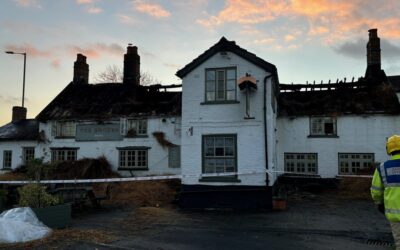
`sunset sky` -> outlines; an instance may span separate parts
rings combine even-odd
[[[87,56],[90,67],[90,81],[108,65],[116,65],[122,67],[125,50],[129,42],[138,46],[141,59],[141,69],[166,84],[177,84],[182,81],[174,75],[178,70],[214,44],[223,36],[276,66],[281,83],[302,83],[315,81],[357,78],[364,75],[366,66],[365,51],[369,28],[378,28],[378,35],[381,39],[382,57],[382,66],[388,75],[400,75],[400,0],[209,0],[129,0],[1,0],[0,9],[0,119],[0,126],[10,121],[12,106],[21,106],[23,61],[23,56],[6,54],[2,51],[27,52],[26,91],[26,103],[29,118],[33,118],[72,80],[73,66],[77,52]]]

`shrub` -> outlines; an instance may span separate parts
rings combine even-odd
[[[20,197],[19,201],[19,205],[23,207],[28,207],[37,208],[50,206],[57,205],[61,203],[62,203],[60,198],[56,196],[54,196],[48,193],[47,192],[45,187],[38,184],[29,184],[17,189]]]
[[[53,174],[56,168],[55,164],[43,163],[43,159],[33,159],[27,163],[27,174],[29,178],[38,181],[42,179],[50,179],[50,178]]]

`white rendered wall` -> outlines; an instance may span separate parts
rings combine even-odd
[[[23,164],[23,157],[22,159],[23,153],[23,148],[25,147],[36,147],[37,144],[37,142],[33,141],[0,141],[0,174],[3,167],[3,152],[6,150],[11,150],[12,152],[12,156],[11,169],[15,169]],[[37,149],[35,148],[35,156],[39,155],[38,154]]]
[[[151,148],[148,151],[148,170],[144,171],[131,171],[136,176],[180,174],[180,168],[169,168],[168,163],[168,147],[163,148],[156,140],[152,133],[157,131],[164,132],[167,140],[177,145],[180,145],[180,124],[181,122],[179,117],[167,117],[165,122],[162,122],[162,118],[148,118],[148,137],[142,138],[125,138],[121,141],[75,141],[75,139],[58,139],[51,136],[51,122],[45,123],[40,123],[40,131],[45,131],[48,142],[39,145],[41,154],[47,162],[51,160],[51,152],[50,148],[55,147],[77,147],[77,159],[88,158],[96,158],[101,156],[105,156],[116,172],[118,168],[119,153],[117,147],[142,146]],[[124,176],[131,176],[130,171],[122,170],[118,172]],[[119,124],[119,120],[114,122]]]
[[[184,176],[182,180],[182,184],[193,185],[197,184],[206,185],[242,185],[265,186],[266,174],[244,175],[239,176],[240,183],[230,182],[199,182],[199,177],[190,177],[184,175],[200,175],[202,172],[202,135],[225,134],[237,134],[237,169],[238,173],[252,171],[264,172],[266,166],[265,161],[263,115],[263,94],[264,78],[271,74],[234,54],[228,51],[227,56],[223,56],[217,53],[187,75],[183,78],[182,97],[182,144],[181,151],[182,173]],[[237,87],[237,99],[240,103],[228,104],[202,104],[205,100],[205,68],[221,68],[224,67],[237,67],[237,78],[244,76],[247,72],[257,79],[258,90],[254,91],[250,94],[250,110],[251,116],[255,119],[244,119],[246,106],[245,95]],[[268,130],[273,132],[274,122],[274,118],[271,107],[269,98],[267,98],[267,108]],[[269,166],[273,165],[274,145],[273,141],[274,133],[268,131],[269,150]],[[271,77],[267,82],[267,97],[270,97],[271,83]],[[269,184],[273,185],[273,178]]]
[[[278,170],[284,171],[284,153],[318,153],[318,174],[323,178],[335,178],[338,174],[338,153],[374,153],[375,162],[382,162],[390,159],[387,155],[385,146],[387,138],[394,134],[400,134],[400,117],[396,116],[382,115],[359,116],[351,115],[337,117],[337,132],[338,138],[308,138],[309,132],[309,117],[294,117],[296,118],[280,117],[277,119],[278,145],[277,149],[278,157]]]

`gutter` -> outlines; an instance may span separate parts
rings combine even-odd
[[[264,83],[263,108],[263,114],[264,132],[264,138],[265,148],[264,146],[265,152],[265,167],[267,171],[268,169],[269,168],[268,165],[269,160],[268,157],[268,150],[267,131],[267,97],[266,99],[267,90],[266,92],[267,86],[267,80],[273,76],[273,74],[271,73],[264,78]],[[266,172],[266,183],[268,187],[269,185],[269,177],[268,172]]]

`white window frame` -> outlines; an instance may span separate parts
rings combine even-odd
[[[12,167],[12,150],[4,150],[3,153],[3,169],[11,169]]]
[[[233,173],[237,172],[237,134],[213,134],[211,135],[203,135],[202,140],[202,146],[203,150],[202,157],[202,173],[206,174],[215,173]]]
[[[148,170],[148,149],[150,148],[144,147],[135,147],[131,148],[119,148],[118,167],[119,170]]]
[[[76,161],[77,159],[77,148],[51,148],[51,161],[52,163],[56,162],[69,161]]]
[[[60,137],[71,138],[75,137],[76,133],[76,123],[71,121],[55,121],[53,124],[52,131],[52,135],[56,137]]]
[[[328,136],[326,137],[333,136],[337,136],[337,118],[335,117],[320,117],[316,116],[318,117],[310,117],[310,136]],[[332,132],[330,132],[330,126],[332,126]]]
[[[205,103],[220,102],[231,102],[237,100],[237,71],[236,67],[229,67],[225,68],[209,68],[205,70]]]
[[[175,146],[169,147],[168,152],[168,164],[169,168],[180,168],[181,160],[181,147],[179,145]]]
[[[314,174],[312,175],[318,174],[318,154],[316,153],[284,153],[284,161],[285,171],[289,174],[293,173],[294,174]]]
[[[366,174],[364,173],[359,173],[359,171],[364,169],[365,170],[370,168],[372,172],[373,171],[374,165],[374,153],[338,153],[338,164],[339,168],[338,171],[340,175],[353,175]]]
[[[35,157],[35,147],[23,147],[23,164],[25,164],[26,165],[29,161],[34,159]]]
[[[123,134],[126,136],[134,137],[147,136],[148,132],[148,120],[146,119],[126,119],[126,128],[124,132],[123,130]],[[130,134],[133,129],[133,134],[130,135]]]

